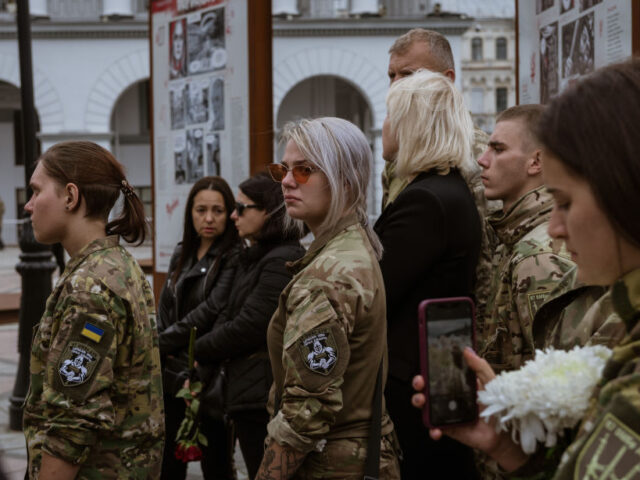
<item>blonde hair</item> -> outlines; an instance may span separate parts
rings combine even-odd
[[[331,195],[330,204],[327,215],[319,228],[320,232],[334,229],[347,212],[354,212],[359,222],[365,230],[377,259],[381,259],[382,245],[369,223],[366,206],[367,192],[372,161],[372,153],[368,140],[358,127],[343,119],[332,117],[324,117],[315,119],[306,119],[288,123],[284,126],[282,138],[283,142],[293,141],[305,158],[316,166],[326,175]]]
[[[472,151],[474,129],[471,117],[464,103],[462,95],[448,78],[440,73],[421,69],[411,75],[393,83],[390,88],[387,97],[388,116],[392,133],[398,140],[398,149],[395,160],[397,177],[406,178],[433,169],[444,176],[452,168],[458,168],[465,178],[477,170]]]

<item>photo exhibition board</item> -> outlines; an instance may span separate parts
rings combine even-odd
[[[155,241],[154,246],[155,272],[164,272],[168,270],[171,255],[182,234],[184,210],[188,193],[195,182],[204,176],[222,175],[233,188],[249,175],[249,119],[248,28],[247,0],[154,0],[151,4],[151,38],[153,109],[153,160],[155,205],[154,224]]]
[[[583,76],[600,67],[628,59],[632,53],[632,0],[517,0],[518,58],[518,88],[520,104],[545,103]]]

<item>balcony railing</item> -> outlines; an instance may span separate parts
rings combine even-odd
[[[95,21],[106,18],[121,18],[134,17],[148,12],[149,0],[0,0],[0,15],[14,15],[17,9],[16,5],[17,1],[29,1],[30,13],[33,17],[48,18],[55,20],[82,21]]]

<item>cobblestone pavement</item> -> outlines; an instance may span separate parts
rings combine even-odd
[[[0,460],[3,469],[10,480],[23,480],[27,463],[25,443],[23,433],[9,430],[9,419],[8,415],[9,399],[12,393],[19,360],[17,351],[18,323],[0,325]],[[0,251],[0,294],[9,293],[21,293],[21,278],[14,268],[19,260],[20,249],[16,247],[7,247]],[[247,480],[246,469],[238,446],[236,444],[235,461],[238,473],[238,480]],[[151,246],[142,246],[130,249],[137,259],[151,258]],[[187,480],[197,480],[203,478],[198,463],[189,463]],[[53,280],[57,279],[57,270]]]

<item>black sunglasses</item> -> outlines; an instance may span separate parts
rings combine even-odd
[[[262,207],[256,204],[246,204],[235,201],[235,209],[237,212],[238,216],[242,216],[245,210],[245,209],[249,208],[262,209]]]

